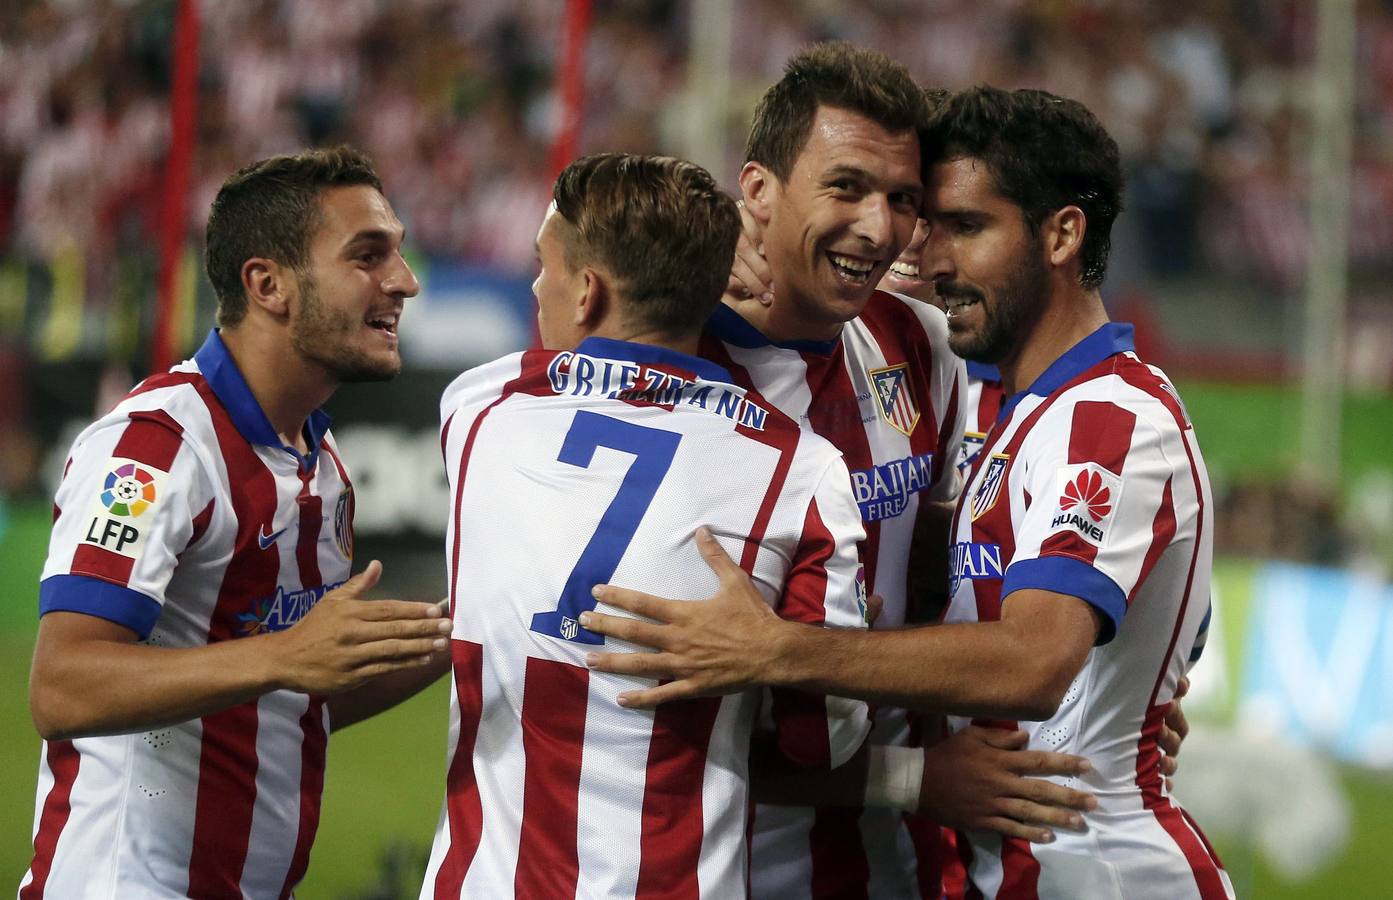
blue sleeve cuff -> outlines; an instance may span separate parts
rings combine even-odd
[[[130,588],[87,576],[77,575],[55,575],[43,580],[40,585],[39,606],[40,616],[53,611],[69,611],[100,617],[132,629],[142,640],[148,637],[161,611],[161,604],[148,596]]]
[[[1113,639],[1127,608],[1126,596],[1118,585],[1109,577],[1089,564],[1071,557],[1057,556],[1047,556],[1013,562],[1006,571],[1002,588],[1003,599],[1016,590],[1037,589],[1078,597],[1099,611],[1101,622],[1095,646],[1106,644]]]

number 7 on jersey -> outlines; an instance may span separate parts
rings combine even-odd
[[[560,462],[589,469],[597,447],[605,447],[635,456],[615,495],[565,583],[556,611],[534,614],[530,628],[534,632],[578,643],[603,645],[604,637],[581,628],[577,620],[580,613],[595,608],[592,587],[609,581],[632,540],[674,458],[681,436],[674,432],[642,426],[583,409],[577,412],[556,459]]]

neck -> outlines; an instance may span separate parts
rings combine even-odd
[[[1026,389],[1068,350],[1107,322],[1108,318],[1097,289],[1086,289],[1072,283],[1063,290],[1054,289],[1038,320],[1030,327],[1028,336],[1012,353],[997,363],[1007,395]]]
[[[613,328],[600,328],[585,336],[624,341],[658,347],[693,356],[698,355],[700,332],[676,336],[642,328],[626,328],[621,326]]]
[[[322,367],[301,358],[280,334],[268,332],[267,328],[251,321],[244,321],[233,328],[225,328],[219,334],[257,402],[283,442],[303,453],[307,451],[304,435],[305,423],[311,412],[325,403],[339,385]]]
[[[832,341],[839,337],[845,323],[840,321],[825,322],[808,320],[799,314],[800,305],[779,294],[767,305],[756,299],[744,299],[726,293],[721,301],[733,309],[769,340],[778,343],[797,341]]]

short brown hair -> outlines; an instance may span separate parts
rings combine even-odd
[[[617,281],[630,315],[665,335],[686,335],[700,330],[719,302],[730,272],[740,228],[739,212],[732,198],[720,189],[707,171],[696,164],[668,157],[608,153],[584,157],[570,164],[556,180],[553,192],[557,211],[575,230],[565,246],[567,264],[576,267],[593,262],[605,268]]]
[[[382,185],[368,157],[349,146],[328,149],[311,149],[295,155],[276,156],[252,163],[230,176],[222,185],[212,205],[206,232],[205,268],[218,299],[218,325],[233,326],[245,317],[248,303],[241,282],[241,267],[250,258],[260,257],[275,260],[300,273],[306,269],[309,241],[321,223],[320,196],[328,188],[366,184],[382,193]]]
[[[1121,168],[1119,147],[1097,119],[1082,103],[1035,89],[1005,90],[983,85],[955,93],[935,110],[921,148],[929,165],[967,156],[984,161],[1000,194],[1019,207],[1029,228],[1035,231],[1050,213],[1072,204],[1083,211],[1087,226],[1080,254],[1080,283],[1087,288],[1098,288],[1104,280],[1110,249],[1110,230],[1121,210],[1125,179]]]
[[[927,117],[928,107],[924,92],[903,65],[876,51],[859,48],[845,42],[819,43],[803,49],[788,60],[783,77],[767,90],[757,105],[746,147],[745,159],[763,164],[781,180],[787,180],[811,132],[813,122],[820,105],[842,109],[862,115],[891,132],[920,131]]]

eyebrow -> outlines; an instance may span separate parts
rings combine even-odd
[[[383,229],[372,228],[359,231],[345,242],[345,247],[350,247],[356,244],[378,242],[390,242],[397,237],[397,233]],[[405,229],[400,230],[400,241],[405,242]]]

